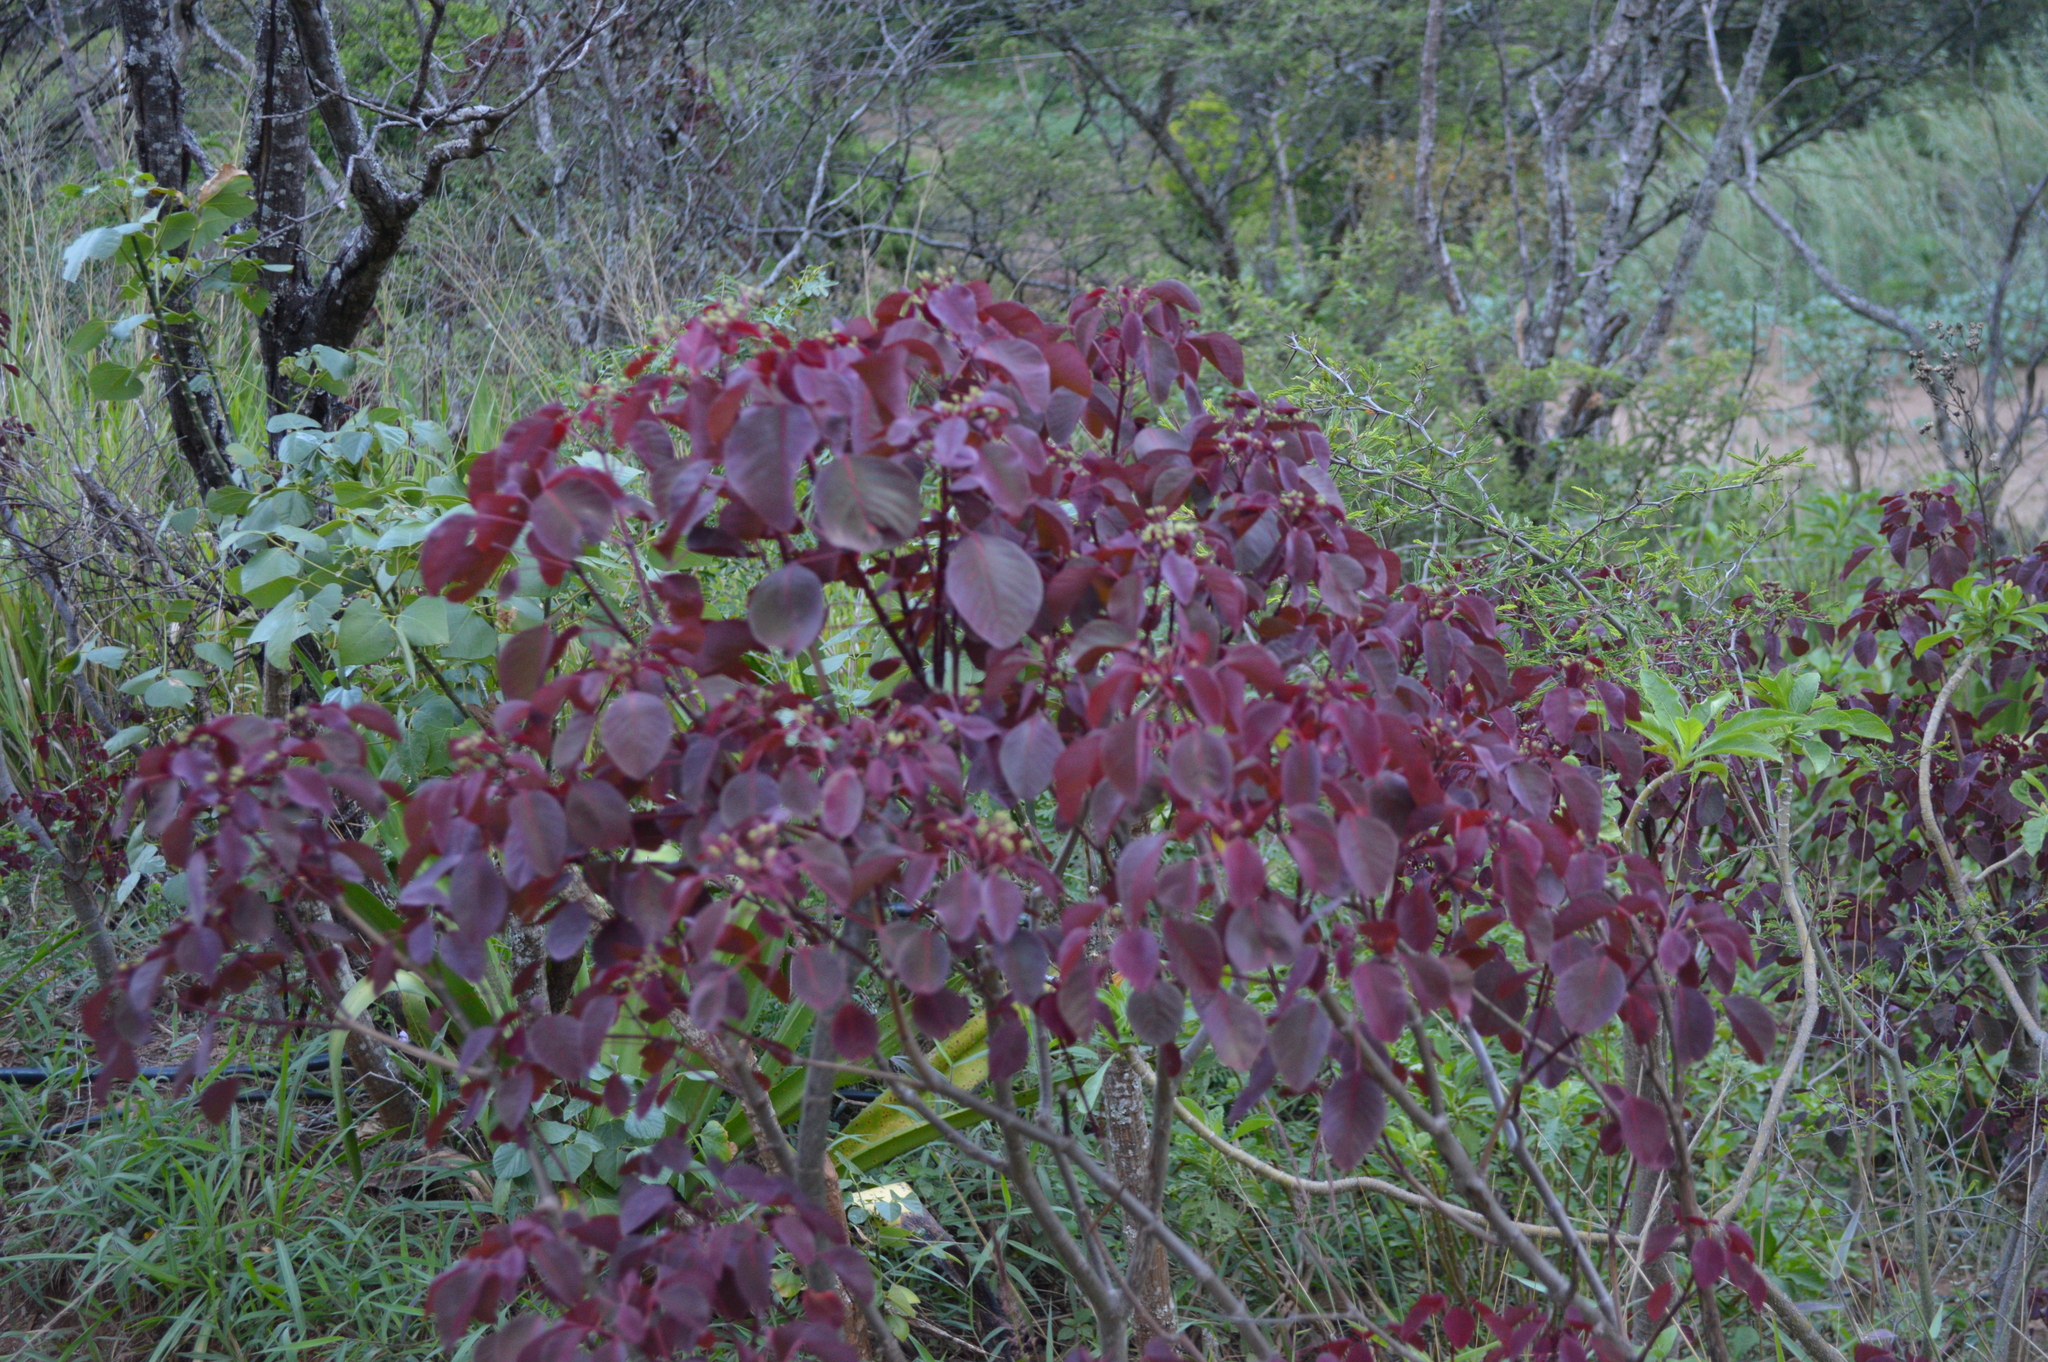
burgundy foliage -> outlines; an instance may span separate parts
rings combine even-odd
[[[1750,939],[1710,876],[1680,890],[1654,861],[1602,840],[1602,776],[1644,779],[1635,696],[1591,663],[1512,669],[1488,598],[1404,582],[1401,562],[1346,516],[1323,433],[1297,409],[1245,392],[1238,344],[1196,327],[1194,296],[1171,283],[1084,295],[1056,322],[966,283],[900,294],[831,335],[797,340],[744,319],[708,314],[582,409],[547,408],[519,422],[469,471],[469,509],[440,523],[422,548],[425,587],[455,599],[516,590],[515,549],[552,585],[605,542],[634,558],[677,548],[762,563],[743,616],[711,619],[694,577],[647,568],[637,602],[535,627],[505,644],[489,725],[454,744],[454,773],[404,791],[373,779],[365,744],[396,731],[374,706],[216,719],[144,757],[128,798],[191,884],[191,909],[92,1011],[111,1075],[132,1073],[147,1014],[176,975],[183,1005],[208,1011],[290,964],[330,995],[343,952],[379,982],[402,970],[475,981],[492,935],[543,919],[557,959],[589,951],[590,982],[561,1015],[489,1018],[468,1031],[460,1103],[437,1118],[530,1146],[530,1104],[550,1087],[644,1114],[695,1061],[663,1019],[680,1012],[705,1033],[734,1026],[756,988],[819,1010],[848,1063],[873,1051],[878,1024],[849,986],[868,974],[930,1033],[987,1009],[999,1083],[1025,1061],[1026,1018],[1065,1044],[1113,1021],[1103,990],[1113,971],[1129,983],[1128,1026],[1174,1072],[1186,1009],[1250,1091],[1321,1092],[1326,1155],[1351,1169],[1373,1148],[1409,1075],[1386,1048],[1425,1015],[1471,1023],[1552,1084],[1579,1063],[1577,1039],[1614,1022],[1691,1062],[1712,1046],[1717,1004],[1747,1044],[1769,1045],[1768,1012],[1731,992]],[[696,1169],[677,1138],[640,1157],[617,1215],[540,1209],[492,1232],[439,1279],[428,1304],[444,1339],[514,1309],[479,1357],[687,1357],[722,1342],[742,1356],[847,1358],[837,1294],[811,1291],[787,1308],[768,1285],[773,1250],[828,1262],[856,1295],[873,1279],[833,1218],[757,1167]],[[895,687],[861,707],[789,684],[834,599],[859,603],[889,646],[872,673]],[[1452,1308],[1437,1299],[1398,1327],[1492,1334],[1513,1355],[1577,1357],[1614,1350],[1577,1310]],[[1655,1170],[1671,1164],[1674,1142],[1663,1108],[1611,1085],[1606,1149]],[[1678,1228],[1700,1279],[1757,1283],[1746,1235],[1695,1219]],[[339,812],[378,813],[402,800],[405,848],[394,864],[351,835]],[[592,1090],[587,1073],[607,1035],[637,1037],[642,1079]],[[564,456],[593,445],[639,467],[633,487]],[[1077,891],[1058,842],[1103,870]],[[1057,844],[1040,841],[1037,801],[1049,801]],[[1333,1358],[1374,1355],[1361,1339],[1331,1345]]]

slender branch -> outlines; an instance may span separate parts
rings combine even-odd
[[[1971,912],[1973,894],[1936,819],[1932,794],[1931,771],[1934,743],[1951,699],[1983,650],[1983,644],[1972,644],[1960,652],[1936,697],[1921,738],[1918,767],[1918,795],[1924,835],[1938,857],[1954,909],[1976,950],[2014,1012],[2015,1020],[2024,1027],[2038,1049],[2048,1053],[2048,1032],[2029,1006]]]
[[[1803,1006],[1800,1022],[1758,1124],[1756,1135],[1736,1183],[1713,1216],[1724,1220],[1739,1211],[1759,1175],[1792,1082],[1797,1077],[1818,1016],[1820,997],[1818,973],[1818,946],[1810,931],[1790,851],[1790,799],[1780,798],[1776,801],[1774,850],[1778,864],[1782,898],[1802,946],[1801,983]]]

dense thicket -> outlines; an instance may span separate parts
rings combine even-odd
[[[2048,567],[2038,366],[2048,355],[2045,16],[2018,0],[1662,0],[1265,4],[481,4],[46,2],[0,10],[7,275],[0,301],[0,970],[2,1087],[0,1332],[24,1355],[278,1356],[1084,1358],[2025,1358],[2039,1353],[2048,1148],[2040,1104]]]

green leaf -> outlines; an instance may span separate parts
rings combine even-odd
[[[181,708],[191,704],[193,697],[193,688],[180,681],[164,678],[153,682],[143,693],[142,698],[145,705],[154,708]]]
[[[87,375],[88,394],[96,401],[119,402],[135,400],[143,394],[144,386],[135,369],[113,361],[102,361],[91,368]]]
[[[102,343],[108,332],[108,323],[102,318],[91,318],[72,332],[65,345],[66,354],[73,357],[83,357]]]
[[[2045,840],[2048,840],[2048,813],[2028,819],[2022,826],[2021,833],[2022,844],[2029,857],[2038,855]]]
[[[151,729],[146,725],[133,725],[119,730],[103,744],[103,750],[109,755],[115,754],[146,740],[150,735]]]
[[[288,549],[274,545],[258,555],[240,569],[236,580],[230,584],[230,589],[246,597],[254,604],[262,608],[273,606],[291,592],[304,567],[300,558]]]
[[[1836,730],[1845,736],[1884,742],[1891,742],[1895,736],[1886,722],[1870,711],[1859,709],[1837,709],[1816,720],[1818,728]]]
[[[1646,668],[1640,674],[1638,690],[1642,697],[1648,701],[1653,712],[1668,725],[1686,713],[1686,707],[1676,689],[1662,673]]]
[[[84,661],[98,666],[117,666],[129,655],[129,649],[118,645],[105,645],[85,650],[81,655]]]
[[[248,643],[263,646],[266,664],[282,670],[290,665],[292,644],[308,631],[306,603],[298,591],[293,591],[271,608],[250,632]]]
[[[88,261],[111,259],[127,236],[144,229],[148,224],[138,221],[118,225],[97,227],[84,233],[69,244],[63,254],[62,277],[66,283],[76,282]]]
[[[447,658],[455,660],[488,660],[496,657],[502,641],[496,629],[482,616],[468,608],[451,605],[448,609],[450,624],[449,641],[443,651]]]
[[[193,651],[200,659],[222,670],[231,669],[234,665],[234,655],[229,649],[217,642],[210,640],[204,640],[194,645]]]
[[[407,640],[416,646],[441,648],[450,642],[449,602],[440,597],[423,596],[414,599],[401,613],[396,626]]]
[[[1818,673],[1808,672],[1799,676],[1791,685],[1788,708],[1793,714],[1804,714],[1809,711],[1819,691],[1820,679]]]
[[[398,636],[376,601],[369,596],[361,596],[350,603],[340,616],[336,637],[337,660],[343,666],[353,666],[376,662],[390,655],[397,646]]]

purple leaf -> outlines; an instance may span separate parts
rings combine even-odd
[[[812,488],[813,520],[820,538],[838,548],[866,554],[899,542],[916,533],[922,514],[919,480],[908,468],[889,459],[870,455],[854,455],[836,458],[819,469]]]
[[[944,936],[924,922],[907,921],[889,924],[881,933],[881,951],[899,980],[915,994],[934,993],[943,986],[952,966],[952,954]]]
[[[849,767],[836,772],[825,781],[819,809],[820,828],[832,837],[843,838],[851,834],[859,825],[865,806],[865,788],[859,772]]]
[[[790,564],[766,575],[750,592],[747,617],[749,627],[759,641],[792,656],[809,647],[817,638],[825,622],[827,607],[822,582],[811,570],[799,564]]]
[[[847,983],[845,966],[837,947],[828,944],[799,947],[789,958],[790,990],[797,1000],[821,1015],[837,1007],[846,997]]]
[[[554,796],[544,791],[528,790],[514,795],[506,804],[507,825],[504,844],[505,877],[516,890],[538,879],[550,878],[560,872],[566,855],[567,829],[561,806]]]
[[[1376,1082],[1360,1068],[1339,1078],[1324,1094],[1321,1111],[1320,1134],[1323,1145],[1333,1164],[1341,1171],[1348,1171],[1358,1165],[1379,1139],[1386,1122],[1386,1098]]]
[[[1565,970],[1556,979],[1554,1003],[1559,1019],[1570,1032],[1583,1035],[1597,1030],[1613,1017],[1619,1008],[1627,990],[1626,971],[1603,950]]]
[[[603,712],[600,733],[605,752],[622,773],[633,779],[644,779],[658,766],[667,752],[669,741],[674,732],[674,722],[667,703],[659,697],[638,690],[629,690],[613,699]]]
[[[830,1036],[834,1049],[842,1060],[856,1062],[865,1059],[873,1053],[879,1041],[879,1030],[873,1016],[857,1003],[849,1001],[840,1006],[834,1013],[830,1025]]]
[[[234,1105],[243,1081],[240,1077],[231,1076],[220,1079],[209,1085],[201,1093],[197,1101],[202,1114],[210,1124],[219,1125],[224,1122]]]
[[[728,488],[772,530],[787,532],[797,527],[794,493],[794,480],[805,456],[817,442],[816,426],[807,409],[786,403],[770,402],[750,407],[737,419],[724,442],[725,471]]]
[[[1227,1067],[1240,1072],[1249,1072],[1265,1045],[1266,1029],[1262,1015],[1248,1002],[1229,993],[1217,993],[1199,1011],[1218,1059]]]
[[[1149,1045],[1161,1047],[1174,1043],[1180,1033],[1185,1013],[1185,1001],[1180,991],[1167,981],[1158,978],[1150,987],[1133,991],[1126,1003],[1126,1019],[1134,1035]]]
[[[1332,1023],[1319,1004],[1308,998],[1301,998],[1278,1016],[1271,1030],[1270,1043],[1280,1080],[1288,1088],[1300,1091],[1313,1082],[1325,1056],[1333,1033]]]
[[[1743,995],[1730,993],[1723,1000],[1723,1006],[1727,1013],[1734,1036],[1753,1062],[1764,1062],[1775,1042],[1776,1023],[1769,1011],[1756,999]]]
[[[1379,819],[1370,815],[1351,813],[1341,818],[1337,825],[1337,846],[1346,874],[1356,891],[1369,902],[1383,897],[1391,887],[1399,855],[1399,842],[1393,830]]]
[[[1197,804],[1220,798],[1230,790],[1233,765],[1230,748],[1222,737],[1205,729],[1186,732],[1175,740],[1168,752],[1168,778],[1176,793],[1187,802]]]
[[[1117,972],[1135,989],[1148,989],[1156,978],[1159,955],[1158,941],[1148,929],[1130,928],[1120,933],[1109,949],[1111,961]]]
[[[999,764],[1004,780],[1013,796],[1021,803],[1030,803],[1052,783],[1055,765],[1065,746],[1051,723],[1040,713],[1035,713],[1006,732],[1000,741]]]
[[[1670,1168],[1675,1157],[1664,1112],[1653,1102],[1635,1094],[1623,1092],[1618,1099],[1616,1113],[1622,1139],[1636,1161],[1647,1169],[1658,1170]]]
[[[1043,581],[1032,558],[1020,546],[991,534],[970,533],[953,544],[945,575],[945,597],[969,629],[992,647],[1008,648],[1022,639],[1038,613],[1044,594]]]

